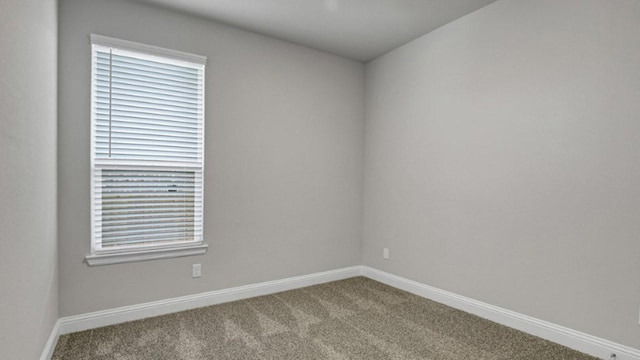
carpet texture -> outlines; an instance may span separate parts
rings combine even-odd
[[[362,277],[344,280],[245,300],[228,303],[60,336],[53,356],[53,360],[93,360],[182,359],[186,360],[219,359],[250,360],[255,359],[367,359],[423,359],[444,360],[491,359],[590,360],[595,358],[550,342]]]

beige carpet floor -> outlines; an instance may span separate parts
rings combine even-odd
[[[589,360],[594,358],[552,343],[362,277],[350,279],[239,301],[60,336],[52,359],[63,360],[107,359],[111,360],[164,359],[235,359],[240,360],[263,359],[363,359],[367,360],[388,359],[426,359],[441,360],[492,359]]]

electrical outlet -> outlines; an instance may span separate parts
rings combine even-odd
[[[387,260],[389,259],[389,249],[387,248],[383,248],[383,257],[386,261]]]
[[[197,278],[201,277],[201,264],[193,264],[192,267],[192,278]]]

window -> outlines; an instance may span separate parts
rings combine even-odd
[[[91,136],[92,253],[85,258],[89,266],[200,254],[207,250],[203,240],[204,101],[204,69],[206,58],[194,55],[92,34]]]

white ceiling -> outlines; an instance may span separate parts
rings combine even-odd
[[[179,11],[197,15],[222,23],[245,29],[365,62],[377,57],[439,27],[474,11],[496,0],[138,0],[148,3]]]

